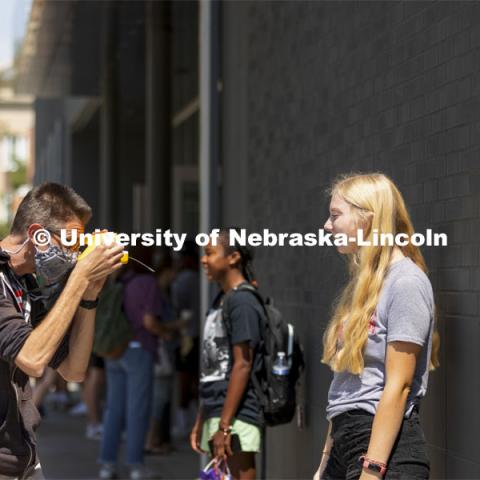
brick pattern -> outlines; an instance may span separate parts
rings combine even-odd
[[[251,2],[248,14],[248,109],[249,229],[256,231],[266,227],[276,231],[315,231],[326,221],[328,201],[324,191],[336,174],[351,171],[383,171],[392,177],[403,192],[418,232],[429,227],[449,234],[449,247],[424,249],[441,315],[442,367],[431,376],[429,394],[423,406],[423,417],[432,463],[432,478],[480,478],[480,459],[477,435],[480,425],[480,318],[480,212],[480,61],[480,2],[404,2]],[[275,297],[288,318],[294,320],[305,342],[308,367],[305,384],[308,428],[298,433],[293,425],[277,429],[268,436],[268,472],[272,478],[309,478],[318,462],[326,430],[324,411],[330,374],[320,362],[322,336],[331,305],[342,284],[345,270],[338,254],[326,248],[259,248],[257,254],[258,281]]]

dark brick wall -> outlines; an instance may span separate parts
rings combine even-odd
[[[428,396],[421,410],[432,462],[432,478],[480,478],[480,449],[477,435],[480,425],[480,322],[479,318],[480,262],[480,201],[480,105],[480,2],[299,2],[239,2],[237,18],[228,5],[227,22],[243,22],[243,39],[228,37],[239,29],[225,29],[225,58],[234,58],[241,43],[246,49],[243,62],[230,62],[225,78],[235,78],[235,68],[249,79],[242,95],[224,83],[225,102],[230,110],[228,129],[234,131],[236,121],[248,147],[243,158],[234,155],[225,162],[244,162],[249,175],[244,195],[249,229],[258,230],[265,227],[277,231],[314,231],[323,225],[327,215],[327,198],[323,191],[337,174],[350,171],[383,171],[394,179],[403,193],[418,232],[429,227],[449,234],[449,247],[424,249],[441,315],[442,367],[431,375]],[[320,362],[323,334],[331,305],[342,284],[345,270],[343,260],[331,249],[265,248],[257,250],[258,279],[263,287],[276,298],[287,318],[294,321],[304,341],[308,366],[305,385],[308,426],[300,432],[293,425],[268,431],[268,471],[271,478],[309,478],[318,464],[327,426],[324,416],[330,373]],[[235,98],[246,99],[246,113],[235,118]],[[225,185],[226,196],[238,196],[233,179]]]

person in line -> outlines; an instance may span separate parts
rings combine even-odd
[[[93,340],[97,299],[108,275],[121,267],[122,245],[99,246],[77,264],[75,247],[67,248],[61,243],[60,232],[64,228],[68,237],[74,231],[82,233],[92,214],[90,206],[72,188],[54,183],[44,183],[30,190],[20,204],[14,218],[9,235],[0,241],[0,418],[2,422],[0,430],[0,478],[42,479],[43,475],[37,452],[35,431],[39,423],[39,414],[33,403],[29,377],[41,378],[47,366],[57,371],[66,381],[82,382],[88,366]],[[45,297],[39,289],[34,273],[38,276],[45,287],[60,284],[67,275],[70,275],[57,299],[46,308],[44,302]]]
[[[426,451],[426,441],[419,419],[420,402],[426,393],[429,370],[438,366],[438,336],[435,329],[435,308],[433,292],[423,257],[419,249],[411,243],[404,246],[357,246],[356,242],[349,240],[347,244],[338,247],[338,251],[350,259],[350,279],[337,301],[332,318],[325,332],[323,362],[333,370],[334,376],[328,394],[327,416],[329,426],[319,468],[314,478],[327,480],[340,479],[429,479],[429,461]],[[330,215],[323,228],[334,235],[345,234],[351,239],[356,238],[358,229],[363,229],[363,239],[371,240],[373,232],[413,235],[414,230],[401,193],[392,181],[383,174],[346,175],[335,182],[331,188]]]
[[[156,360],[158,339],[158,326],[162,312],[161,294],[155,276],[138,263],[133,261],[128,263],[118,280],[123,283],[123,309],[133,331],[133,337],[119,357],[115,359],[106,359],[106,376],[107,394],[103,433],[99,460],[101,467],[98,476],[102,479],[113,479],[118,477],[117,458],[124,428],[126,432],[126,460],[130,468],[129,479],[136,480],[155,478],[154,474],[145,467],[144,458],[144,449],[151,413],[154,377],[154,365]],[[129,254],[146,265],[152,265],[152,249],[138,245],[130,247]]]
[[[262,367],[262,358],[260,353],[262,348],[261,322],[265,321],[263,307],[252,293],[245,291],[234,292],[234,288],[245,282],[252,282],[253,278],[251,262],[252,256],[250,249],[242,246],[229,246],[229,229],[221,230],[217,246],[210,242],[206,247],[201,262],[209,280],[217,283],[221,291],[207,315],[201,349],[201,369],[199,392],[200,406],[190,438],[192,448],[198,453],[208,452],[218,460],[226,459],[234,479],[256,479],[255,453],[260,451],[263,412],[251,381],[251,374],[259,371]],[[222,304],[226,295],[230,295],[227,305],[231,328],[227,329],[222,316]],[[239,446],[235,446],[234,438],[238,438]]]
[[[178,375],[179,398],[174,427],[174,434],[179,437],[188,437],[192,424],[190,410],[191,403],[198,398],[198,388],[199,368],[198,364],[199,352],[200,309],[199,298],[199,273],[198,248],[194,241],[186,241],[183,249],[179,252],[178,263],[178,271],[171,285],[171,298],[177,320],[176,324],[172,324],[169,328],[173,329],[177,324],[179,339],[179,344],[176,351],[176,359],[175,364]]]
[[[86,408],[87,422],[85,434],[86,438],[93,440],[100,440],[103,434],[103,421],[102,423],[103,410],[102,406],[103,400],[103,393],[105,385],[105,363],[103,358],[92,352],[89,367],[83,388],[83,401]]]
[[[169,249],[159,250],[159,259],[156,265],[157,284],[161,293],[162,307],[162,323],[157,325],[158,342],[157,351],[157,362],[155,366],[155,373],[152,414],[150,429],[145,449],[148,454],[170,454],[173,450],[171,427],[171,419],[174,379],[174,367],[176,344],[176,330],[168,331],[168,326],[176,321],[171,299],[171,285],[175,275],[172,256]]]

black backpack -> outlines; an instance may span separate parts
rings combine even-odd
[[[264,300],[260,293],[252,284],[242,283],[230,291],[224,296],[222,310],[223,318],[229,336],[231,332],[231,325],[228,312],[228,302],[232,295],[240,291],[247,291],[254,295],[263,307],[265,316],[261,326],[261,331],[263,342],[263,347],[260,353],[263,357],[263,366],[260,372],[252,372],[251,380],[262,407],[266,426],[274,426],[289,423],[295,415],[297,403],[296,388],[304,368],[304,360],[303,349],[292,325],[287,323],[282,317],[280,311],[275,308],[271,299]],[[273,366],[279,352],[284,352],[289,366],[289,373],[282,376],[272,373]]]

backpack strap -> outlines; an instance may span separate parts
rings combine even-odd
[[[215,308],[221,305],[221,300],[224,295],[224,291],[220,290],[215,297],[212,303],[210,308]],[[208,314],[209,309],[206,313]]]
[[[221,302],[222,312],[222,317],[226,327],[228,336],[232,335],[231,334],[231,325],[228,306],[229,304],[229,300],[236,292],[243,291],[247,291],[251,293],[256,297],[263,309],[266,318],[268,318],[268,313],[265,307],[265,302],[262,296],[256,287],[247,282],[243,282],[224,294]],[[263,319],[261,320],[262,339],[265,327]],[[222,292],[220,292],[215,299],[214,304],[219,300],[222,295]]]
[[[247,291],[253,294],[257,299],[261,305],[265,313],[266,321],[268,321],[268,313],[266,310],[264,300],[257,288],[250,284],[245,282],[238,285],[225,294],[221,304],[222,310],[222,317],[229,337],[231,337],[231,323],[229,313],[228,304],[229,298],[237,292],[242,291]],[[252,370],[250,376],[251,381],[262,408],[266,406],[268,402],[259,380]],[[264,321],[261,317],[261,333],[263,341],[265,341],[264,336],[264,330],[265,328]]]

